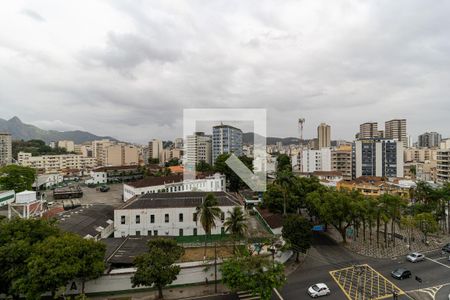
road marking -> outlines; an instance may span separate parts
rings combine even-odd
[[[430,258],[428,257],[426,257],[426,259],[440,265],[445,267],[449,269],[450,269],[450,266],[449,266],[438,261]]]
[[[335,277],[333,274],[335,274],[338,270],[334,271],[330,271],[329,273],[334,280],[343,292],[348,299],[351,300],[352,300],[352,299],[349,294],[348,294],[346,290]],[[344,279],[345,281],[345,278]]]
[[[405,295],[405,292],[377,271],[367,264],[362,264],[364,265],[353,266],[341,269],[335,270],[329,272],[330,275],[345,295],[348,300],[384,299],[392,297],[393,291],[396,291],[398,295]]]
[[[278,297],[280,300],[285,300],[283,298],[276,288],[273,288],[273,289],[275,293]]]

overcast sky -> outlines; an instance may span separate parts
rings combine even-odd
[[[450,137],[450,1],[391,1],[261,1],[167,1],[123,1],[57,1],[2,1],[0,12],[0,118],[8,119],[16,115],[24,121],[46,129],[67,130],[80,129],[135,142],[144,142],[153,138],[169,139],[182,135],[182,112],[184,108],[267,108],[268,134],[272,136],[298,136],[297,118],[306,117],[305,138],[314,137],[320,121],[332,125],[332,139],[352,139],[361,122],[378,120],[384,128],[384,121],[393,118],[407,118],[408,132],[416,140],[419,133],[432,130]]]

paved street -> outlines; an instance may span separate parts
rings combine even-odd
[[[371,299],[370,295],[374,295],[373,299],[380,298],[391,299],[393,288],[401,294],[399,299],[425,299],[448,300],[448,293],[450,293],[450,287],[444,284],[450,283],[450,263],[447,256],[443,257],[440,250],[426,253],[427,257],[425,261],[414,264],[406,261],[404,257],[393,259],[375,259],[361,256],[353,253],[337,244],[325,235],[316,235],[313,242],[313,246],[301,267],[288,277],[288,282],[281,292],[284,299],[302,299],[307,298],[306,289],[311,285],[322,282],[330,287],[332,294],[324,299],[355,299],[359,286],[364,299]],[[390,272],[399,267],[405,267],[412,271],[412,277],[404,280],[397,280],[390,277]],[[363,272],[354,270],[353,265],[365,265]],[[419,276],[422,280],[421,285],[415,280],[415,276]],[[362,272],[357,274],[354,272]]]

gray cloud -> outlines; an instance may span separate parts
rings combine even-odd
[[[26,121],[47,126],[72,127],[76,125],[99,134],[116,136],[123,140],[143,142],[152,138],[173,138],[182,134],[181,121],[183,108],[224,107],[243,107],[268,108],[269,134],[281,136],[297,136],[296,119],[301,116],[306,118],[305,137],[313,137],[320,121],[332,125],[332,137],[336,139],[351,139],[361,123],[369,120],[384,121],[394,117],[408,118],[408,133],[414,136],[426,130],[440,131],[445,136],[450,136],[450,129],[447,125],[450,112],[448,81],[450,77],[449,39],[450,20],[446,15],[450,4],[430,5],[421,1],[396,1],[366,2],[346,0],[330,1],[191,1],[187,3],[118,1],[106,2],[87,11],[81,3],[71,11],[52,7],[52,0],[38,8],[46,17],[47,30],[26,27],[19,19],[11,24],[15,37],[0,33],[0,90],[1,118],[17,115]],[[78,18],[83,11],[83,22]]]
[[[41,22],[45,22],[46,20],[41,15],[34,11],[30,9],[25,9],[21,10],[21,12],[22,14],[27,16],[35,21]]]

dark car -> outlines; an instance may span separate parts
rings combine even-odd
[[[412,272],[404,268],[400,268],[391,272],[391,275],[393,278],[401,280],[406,278],[410,278],[412,274],[410,273]]]
[[[106,192],[109,191],[110,187],[105,185],[104,185],[100,187],[100,191],[102,192]]]
[[[450,253],[450,243],[447,244],[442,247],[442,251],[445,252]]]

